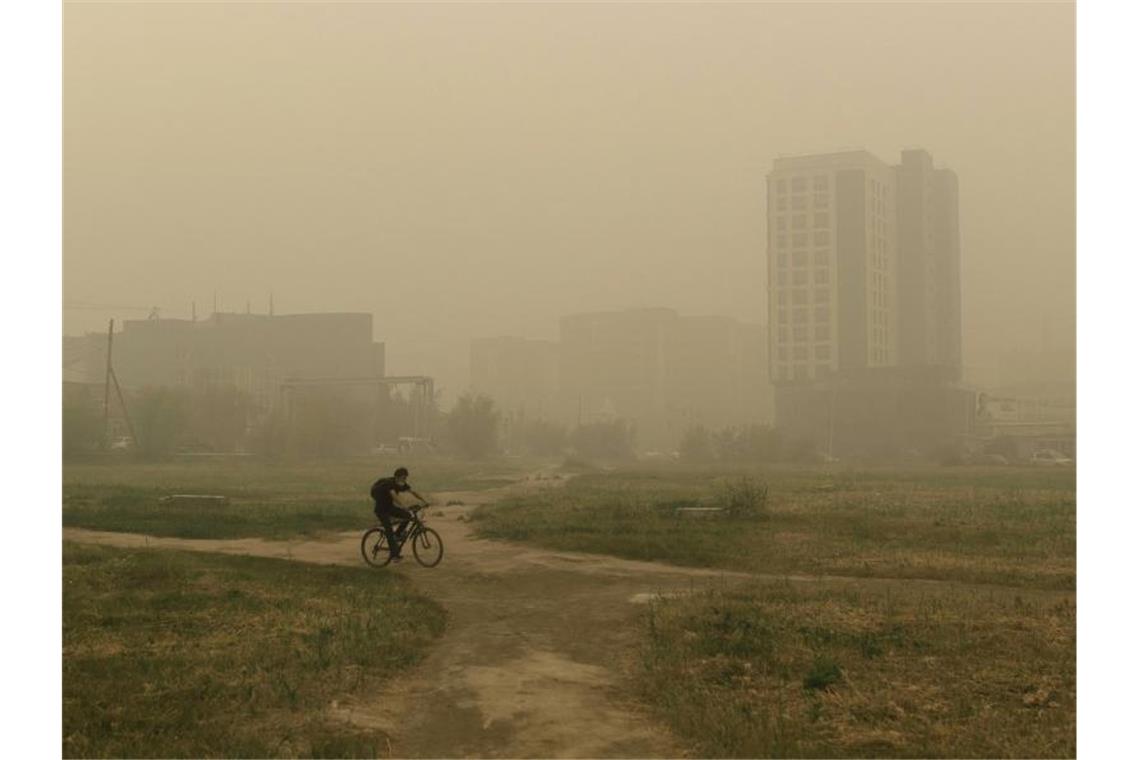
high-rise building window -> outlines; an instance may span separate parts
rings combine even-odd
[[[816,323],[830,322],[830,308],[826,305],[822,306],[816,306],[814,310],[814,319]]]
[[[785,253],[778,253],[777,258],[778,268],[786,268],[788,263],[788,255]]]
[[[830,253],[829,249],[817,249],[814,254],[814,263],[818,266],[828,266],[830,262]]]
[[[776,218],[776,229],[781,231],[786,229],[786,217],[781,215]]]
[[[821,288],[817,287],[814,292],[814,301],[817,303],[828,303],[830,300],[830,291],[826,288]]]
[[[777,284],[781,286],[786,285],[787,277],[787,272],[783,270],[777,272]]]
[[[778,211],[783,211],[787,210],[787,200],[786,196],[782,196],[777,198],[776,207]]]
[[[808,310],[805,308],[793,309],[793,324],[800,324],[808,322]]]
[[[787,360],[787,351],[786,347],[780,346],[777,350],[777,355],[779,360],[783,361]]]
[[[807,302],[807,292],[803,289],[793,290],[793,305],[805,305]]]
[[[792,247],[797,248],[807,247],[808,235],[806,232],[796,232],[792,234]]]
[[[805,267],[808,263],[808,255],[807,251],[794,251],[792,257],[793,265],[797,267]]]
[[[785,343],[787,342],[788,332],[786,327],[778,327],[777,334],[778,342]]]
[[[808,350],[806,345],[795,345],[793,349],[793,358],[796,360],[806,360],[808,357]]]
[[[825,341],[830,340],[830,326],[827,324],[816,324],[815,329],[815,339],[818,341]]]
[[[793,177],[791,181],[791,189],[793,193],[802,192],[806,190],[806,178],[802,176]]]
[[[779,179],[776,183],[776,187],[777,193],[781,194],[786,193],[787,189],[787,183],[785,179]]]
[[[805,210],[807,205],[806,196],[792,196],[791,205],[792,210]]]
[[[787,236],[783,234],[777,235],[777,248],[787,248]]]
[[[813,178],[813,189],[816,191],[826,191],[828,188],[828,179],[827,175],[818,175]]]
[[[829,214],[825,212],[814,213],[813,226],[816,228],[826,228],[829,224]]]
[[[797,230],[805,229],[806,225],[806,214],[797,214],[792,216],[792,229]]]
[[[787,291],[782,289],[777,292],[778,305],[782,306],[786,305],[787,297]]]
[[[830,241],[830,234],[829,230],[816,230],[814,233],[814,245],[827,245]]]
[[[830,360],[830,346],[826,344],[815,345],[815,358],[818,360]]]
[[[804,381],[808,379],[808,367],[804,364],[796,364],[794,367],[794,379],[798,381]]]
[[[788,315],[787,310],[781,308],[778,312],[778,324],[788,324]]]
[[[806,286],[808,283],[808,275],[807,271],[801,270],[793,270],[793,285],[798,286]]]
[[[793,327],[792,336],[794,342],[806,342],[808,335],[808,328],[804,326]]]
[[[824,268],[817,268],[815,271],[815,284],[829,284],[829,270]]]

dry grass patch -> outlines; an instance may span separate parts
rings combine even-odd
[[[1000,593],[993,591],[911,591],[875,584],[858,587],[819,583],[810,585],[758,584],[746,589],[657,602],[646,615],[646,641],[639,679],[645,698],[701,755],[719,757],[1071,757],[1075,755],[1075,607],[1069,595]]]
[[[376,756],[387,746],[385,735],[328,722],[323,713],[332,700],[368,690],[420,659],[429,643],[444,630],[444,614],[438,606],[399,587],[392,576],[361,569],[314,566],[267,559],[149,550],[124,550],[64,543],[63,755],[70,757],[203,757]]]

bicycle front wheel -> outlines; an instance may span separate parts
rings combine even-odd
[[[376,567],[386,566],[390,561],[390,553],[386,533],[382,528],[372,528],[364,533],[361,543],[361,553],[367,564]]]
[[[433,567],[439,564],[443,555],[443,543],[437,532],[429,528],[422,528],[413,539],[413,553],[416,559],[422,566]]]

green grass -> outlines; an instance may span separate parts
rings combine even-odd
[[[477,510],[475,526],[483,537],[528,542],[556,549],[597,552],[630,558],[766,573],[948,580],[1067,590],[1075,588],[1075,479],[1072,471],[1017,469],[925,469],[831,473],[821,470],[704,470],[679,467],[668,470],[634,470],[582,474],[561,489],[529,494]],[[752,519],[678,518],[677,507],[727,505],[733,485],[743,474],[768,483],[767,515]]]
[[[354,695],[364,696],[418,660],[446,623],[441,607],[404,589],[393,575],[360,569],[317,566],[267,559],[149,550],[123,550],[65,543],[63,557],[63,756],[68,757],[185,757],[376,756],[387,751],[382,732],[355,729],[325,716],[331,701]]]
[[[704,757],[1075,757],[1075,605],[1070,595],[953,589],[915,590],[902,584],[814,582],[809,584],[770,583],[656,602],[645,616],[645,646],[636,678],[647,703]]]
[[[207,458],[154,464],[136,463],[99,464],[70,462],[63,467],[63,525],[73,527],[164,536],[219,539],[249,537],[280,539],[356,529],[374,521],[368,490],[376,478],[404,462],[412,472],[411,482],[417,491],[430,499],[433,492],[448,490],[479,490],[502,486],[535,465],[532,461],[514,460],[468,463],[439,459],[390,462],[367,458],[334,461],[274,462],[251,458]],[[160,497],[175,493],[225,494],[229,501],[225,506],[179,505],[159,502]]]

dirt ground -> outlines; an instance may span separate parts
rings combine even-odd
[[[427,511],[426,522],[441,534],[446,551],[442,563],[431,569],[420,567],[410,556],[399,566],[374,570],[378,573],[397,573],[448,609],[449,627],[420,666],[383,685],[370,698],[337,701],[327,707],[332,718],[385,731],[391,738],[392,757],[677,757],[686,754],[666,727],[654,721],[633,698],[626,675],[637,654],[638,620],[646,600],[659,593],[681,592],[729,581],[735,574],[582,554],[557,552],[473,538],[467,519],[471,510],[510,491],[558,486],[562,479],[532,477],[501,490],[433,494],[435,503],[464,502]],[[259,539],[195,540],[65,529],[64,539],[125,547],[160,547],[271,557],[325,564],[362,565],[359,532],[341,534],[329,540],[273,541]]]

